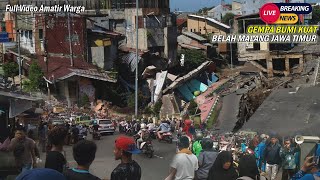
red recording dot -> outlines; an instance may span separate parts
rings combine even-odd
[[[260,8],[260,17],[265,23],[270,24],[271,24],[277,21],[280,15],[280,11],[277,5],[276,5],[272,3],[268,3],[264,5]]]

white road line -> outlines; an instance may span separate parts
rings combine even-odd
[[[163,157],[157,155],[153,155],[158,158],[163,159]]]
[[[315,77],[313,85],[314,87],[316,84],[316,82],[318,78],[319,67],[320,59],[316,60],[318,61],[317,64],[316,70]]]

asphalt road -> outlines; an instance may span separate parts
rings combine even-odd
[[[142,171],[142,180],[150,180],[148,179],[157,180],[161,180],[165,179],[168,174],[170,166],[172,159],[175,154],[175,143],[170,144],[163,142],[159,143],[157,140],[153,140],[153,144],[155,152],[154,153],[155,156],[151,159],[145,156],[144,154],[134,155],[133,158],[141,167]],[[98,147],[95,160],[90,168],[90,172],[100,178],[105,178],[109,179],[112,171],[120,162],[115,160],[113,152],[114,146],[114,142],[119,133],[114,134],[116,135],[108,135],[102,136],[102,140],[95,140]],[[70,166],[72,167],[77,166],[72,156],[72,146],[65,146],[66,156]],[[91,134],[87,139],[92,140]]]

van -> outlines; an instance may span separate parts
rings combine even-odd
[[[77,116],[76,119],[76,124],[83,124],[89,126],[89,125],[91,121],[91,117],[89,116]]]

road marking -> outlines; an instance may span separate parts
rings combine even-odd
[[[158,158],[163,159],[163,157],[157,155],[153,155]]]

